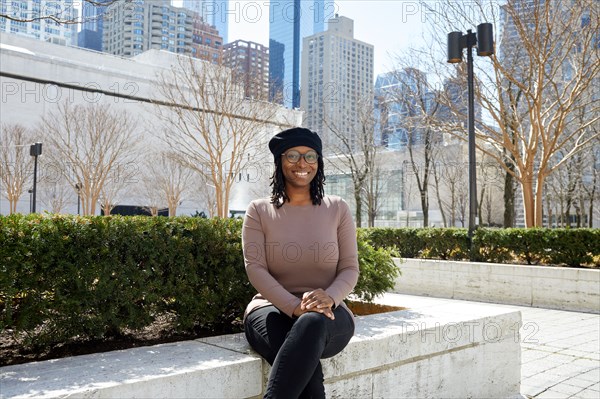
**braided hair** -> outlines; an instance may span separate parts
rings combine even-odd
[[[271,203],[275,205],[279,209],[285,202],[290,200],[285,191],[285,178],[283,174],[282,163],[282,157],[275,157],[275,170],[271,178],[272,193],[271,198]],[[318,167],[317,172],[310,184],[310,195],[313,205],[320,205],[324,195],[324,186],[325,182],[324,165],[322,157],[318,156]]]

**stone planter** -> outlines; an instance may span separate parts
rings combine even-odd
[[[401,267],[402,275],[396,281],[394,292],[406,294],[507,304],[596,313],[600,313],[600,270],[559,267],[517,265],[418,259],[396,259],[396,263]]]

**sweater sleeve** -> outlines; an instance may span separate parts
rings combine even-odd
[[[301,303],[300,299],[285,289],[269,272],[266,258],[265,237],[260,216],[255,204],[251,203],[248,208],[245,216],[242,231],[242,243],[244,256],[245,268],[250,282],[262,297],[263,297],[292,318],[294,309]]]
[[[353,290],[357,282],[359,273],[358,255],[356,229],[348,204],[342,200],[340,202],[340,219],[337,230],[339,251],[339,257],[337,267],[336,277],[329,287],[325,291],[331,296],[334,301],[336,307]]]

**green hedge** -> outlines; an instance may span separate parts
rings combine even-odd
[[[573,267],[590,266],[600,267],[600,229],[547,229],[541,228],[527,229],[523,228],[495,229],[480,228],[476,230],[473,239],[473,259],[484,262],[540,264],[545,265],[564,265]],[[470,259],[467,230],[455,228],[425,228],[421,229],[403,228],[397,229],[389,228],[367,229],[370,240],[376,248],[394,248],[402,257],[459,260],[466,260]]]
[[[190,334],[199,329],[215,329],[219,331],[239,331],[243,310],[256,291],[249,283],[244,268],[241,241],[241,220],[225,219],[143,217],[81,217],[61,215],[12,215],[7,217],[0,216],[0,326],[2,330],[11,329],[25,347],[40,352],[56,345],[87,340],[103,340],[141,330],[157,322],[164,326],[163,335]],[[361,277],[355,292],[361,298],[368,300],[392,287],[398,270],[394,265],[389,250],[373,248],[364,237],[359,242]]]

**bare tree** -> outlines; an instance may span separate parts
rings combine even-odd
[[[32,161],[29,155],[29,150],[33,140],[33,133],[22,125],[14,124],[2,124],[0,128],[0,180],[4,189],[0,194],[8,199],[9,205],[9,214],[15,213],[18,201],[25,189],[26,184],[28,180],[32,181],[31,164]]]
[[[597,33],[600,28],[597,0],[584,0],[573,2],[547,1],[522,2],[517,0],[509,0],[498,10],[495,3],[482,0],[471,2],[468,12],[459,4],[449,0],[445,2],[443,19],[447,29],[437,29],[441,33],[470,29],[485,19],[496,24],[495,32],[501,32],[496,41],[500,53],[491,57],[491,72],[484,66],[477,66],[476,98],[497,127],[479,122],[477,128],[478,148],[492,157],[519,183],[522,192],[526,227],[541,226],[543,214],[544,181],[558,168],[600,136],[589,127],[600,121],[600,103],[598,99],[600,55],[597,49]],[[465,120],[467,116],[464,111],[455,107],[454,113]],[[576,118],[582,109],[586,109],[584,122]],[[452,103],[448,98],[445,103],[451,107]],[[499,30],[501,22],[504,29]]]
[[[158,216],[160,210],[167,207],[167,202],[165,197],[162,192],[158,183],[154,176],[148,172],[148,163],[144,163],[143,168],[144,172],[141,176],[140,183],[136,188],[138,196],[143,200],[145,205],[144,208],[153,216]]]
[[[204,176],[201,176],[196,191],[202,203],[206,208],[209,217],[213,217],[217,216],[216,193],[215,187],[208,182],[206,180]]]
[[[100,191],[99,199],[98,199],[100,207],[104,215],[110,215],[112,211],[117,204],[118,199],[118,195],[122,188],[122,185],[108,183],[103,185]]]
[[[147,174],[145,180],[147,191],[154,191],[149,197],[149,199],[160,198],[160,202],[166,204],[169,210],[169,216],[176,216],[177,208],[182,199],[183,194],[191,182],[194,172],[190,169],[180,164],[174,155],[163,152],[150,157],[145,167]]]
[[[136,145],[134,123],[127,112],[112,110],[110,106],[98,104],[72,105],[65,102],[54,111],[43,117],[39,131],[44,135],[49,157],[56,165],[60,165],[66,180],[71,187],[79,186],[83,215],[95,215],[97,202],[103,197],[111,204],[108,185],[124,183],[131,169],[135,170]]]
[[[281,108],[277,105],[244,97],[243,88],[233,76],[229,69],[221,65],[213,65],[187,57],[178,57],[179,62],[171,71],[159,76],[159,91],[171,107],[157,106],[158,114],[165,123],[165,131],[164,142],[169,146],[179,163],[205,177],[207,184],[214,187],[218,217],[227,217],[230,195],[236,176],[254,160],[251,155],[255,152],[254,146],[259,145],[265,133],[270,129],[290,126],[287,121],[279,121]]]
[[[434,185],[436,198],[442,219],[443,227],[448,227],[448,223],[444,203],[442,199],[441,190],[442,181],[441,180],[443,174],[442,170],[443,166],[438,160],[432,169],[432,175],[434,179]]]
[[[22,23],[40,21],[44,20],[53,21],[57,24],[78,24],[84,21],[72,4],[65,3],[54,1],[47,1],[43,6],[33,7],[29,9],[21,9],[20,2],[14,1],[7,1],[0,10],[0,18]],[[134,4],[133,0],[82,0],[81,3],[93,5],[95,7],[105,7],[117,2],[121,1]]]
[[[414,184],[414,179],[409,179],[407,173],[403,173],[403,182],[402,186],[403,190],[403,200],[406,219],[406,227],[410,227],[410,214],[414,197],[417,190]],[[408,171],[408,167],[406,161],[402,163],[404,172]]]
[[[445,227],[451,227],[456,225],[456,221],[460,221],[464,228],[466,208],[468,202],[467,177],[465,171],[466,167],[462,159],[462,145],[456,145],[439,154],[438,163],[434,169],[436,184],[436,192],[440,209],[445,216],[443,217]],[[440,192],[445,194],[440,196]]]
[[[379,161],[379,156],[374,160],[371,172],[367,178],[365,194],[365,198],[367,207],[368,227],[375,227],[375,220],[383,203],[384,185],[388,173],[384,171]]]
[[[545,210],[549,225],[555,217],[557,226],[564,227],[572,227],[573,221],[579,227],[590,226],[593,221],[594,203],[598,201],[597,195],[598,183],[598,154],[599,148],[590,147],[587,151],[579,153],[572,157],[551,175],[545,182],[547,193]]]
[[[63,179],[59,181],[42,181],[40,186],[40,198],[43,204],[53,213],[62,213],[63,210],[72,199],[73,195],[73,190],[66,185]]]
[[[431,120],[437,118],[437,112],[440,105],[437,99],[439,91],[432,91],[429,87],[426,74],[417,68],[407,67],[393,72],[395,78],[399,82],[394,93],[395,102],[400,105],[404,113],[401,123],[407,135],[407,148],[409,155],[410,163],[419,193],[424,226],[429,226],[429,195],[430,177],[435,164],[436,147],[442,142],[442,135]]]
[[[377,184],[366,184],[370,179],[374,179],[375,166],[380,148],[375,144],[374,129],[375,125],[373,95],[371,93],[359,99],[356,105],[357,113],[357,122],[354,128],[353,134],[345,134],[334,122],[324,118],[323,123],[337,140],[332,143],[332,149],[336,157],[336,161],[331,164],[343,173],[349,173],[353,186],[353,194],[355,205],[355,220],[358,227],[362,227],[363,195],[367,192],[367,199],[371,197],[370,207],[370,213],[376,212],[374,198],[379,188]]]
[[[500,213],[503,204],[502,195],[504,188],[504,180],[503,171],[494,159],[490,159],[487,155],[483,154],[480,161],[478,162],[477,181],[479,198],[478,203],[478,210],[479,224],[489,226],[502,224],[503,217]]]
[[[585,177],[582,183],[582,189],[584,193],[583,197],[588,201],[588,227],[592,229],[595,212],[600,208],[599,204],[600,200],[600,145],[596,145],[588,154],[585,164],[586,168],[589,172],[584,174]]]

